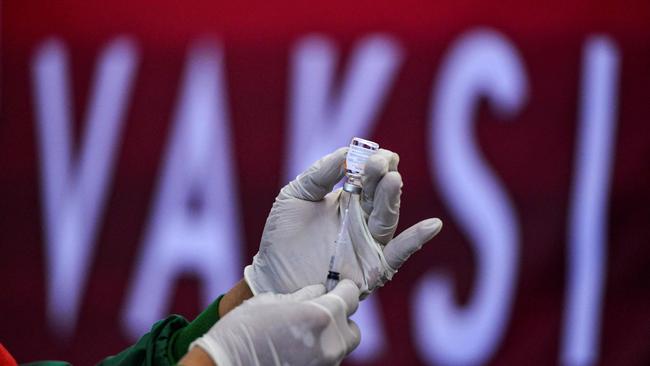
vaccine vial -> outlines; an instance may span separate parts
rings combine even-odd
[[[363,175],[366,162],[370,156],[376,152],[379,148],[379,144],[371,141],[356,137],[354,137],[350,144],[346,159],[346,182],[344,183],[343,190],[354,194],[359,194],[362,189],[361,178]]]

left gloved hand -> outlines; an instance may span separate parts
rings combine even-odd
[[[329,263],[340,226],[342,213],[349,200],[349,233],[352,245],[345,245],[340,249],[341,262],[340,277],[353,280],[360,289],[363,298],[390,279],[408,257],[440,231],[443,223],[438,219],[430,219],[422,221],[393,238],[398,222],[402,181],[397,169],[399,157],[393,152],[381,149],[367,160],[363,181],[363,192],[359,195],[352,195],[341,190],[331,192],[333,187],[344,175],[346,148],[341,148],[333,153],[323,157],[281,190],[277,197],[266,223],[258,252],[253,259],[253,263],[245,268],[245,279],[253,293],[269,292],[290,293],[309,285],[325,282]]]
[[[245,301],[213,326],[206,334],[191,344],[189,348],[199,347],[211,357],[212,362],[220,366],[251,365],[334,365],[358,346],[360,339],[360,331],[354,321],[348,319],[358,308],[359,292],[355,284],[348,280],[343,280],[330,292],[326,294],[324,286],[319,284],[306,287],[292,294],[282,294],[264,293]]]

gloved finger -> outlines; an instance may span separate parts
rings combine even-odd
[[[322,158],[316,162],[304,172],[300,174],[297,178],[285,186],[281,191],[280,195],[283,195],[309,201],[317,201],[322,200],[325,195],[332,191],[333,187],[342,178],[345,173],[345,167],[344,165],[347,148],[341,148]]]
[[[386,172],[397,171],[397,167],[399,162],[399,155],[387,149],[380,149],[368,159],[364,168],[364,175],[362,179],[363,189],[361,196],[361,205],[364,211],[369,215],[373,209],[375,190],[378,183]]]
[[[402,182],[401,176],[396,170],[385,174],[377,186],[375,193],[373,207],[372,211],[368,220],[368,229],[375,240],[384,245],[392,239],[396,229],[399,217],[400,201]]]
[[[314,285],[307,286],[293,293],[289,294],[281,295],[287,298],[296,301],[305,301],[314,299],[322,295],[326,292],[325,286],[321,284],[316,284]]]
[[[398,166],[399,162],[400,159],[398,154],[392,151],[385,149],[380,149],[375,153],[378,155],[382,156],[387,160],[389,164],[388,167],[388,171],[397,171]]]
[[[359,289],[355,283],[352,280],[346,279],[341,280],[334,289],[328,293],[328,295],[335,296],[341,299],[344,303],[346,307],[346,314],[348,317],[355,313],[358,307],[359,299]]]
[[[419,250],[422,246],[439,233],[442,227],[442,221],[437,218],[432,218],[420,222],[407,229],[387,244],[384,250],[384,255],[387,262],[390,267],[395,270],[399,269],[408,258],[415,252]]]
[[[346,350],[346,355],[352,352],[360,344],[361,338],[361,334],[360,329],[356,323],[352,320],[348,320],[348,331],[346,332],[347,336],[345,340],[347,349]]]
[[[340,313],[348,317],[354,313],[357,310],[359,301],[359,289],[355,283],[348,279],[344,279],[339,282],[335,288],[328,293],[312,301],[319,304],[327,309],[332,314]]]
[[[373,201],[377,185],[382,178],[388,171],[389,163],[386,157],[379,153],[375,153],[369,157],[364,166],[364,173],[362,179],[362,185],[363,187],[360,199],[361,207],[368,216],[371,212],[373,207]]]

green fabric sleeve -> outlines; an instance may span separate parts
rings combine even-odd
[[[176,361],[168,358],[167,348],[173,334],[187,326],[188,322],[182,316],[172,315],[154,324],[150,332],[142,336],[137,343],[133,345],[116,355],[107,358],[101,361],[98,365],[105,366],[133,366],[174,365]]]
[[[190,344],[209,330],[219,319],[219,304],[223,296],[221,295],[186,327],[173,335],[172,340],[168,349],[171,353],[170,357],[178,362],[187,351]]]
[[[116,355],[106,358],[97,364],[103,366],[159,366],[175,365],[187,351],[189,344],[209,330],[219,319],[218,308],[222,295],[218,298],[191,323],[181,316],[177,315],[172,315],[163,320],[159,321],[153,325],[150,332],[142,336],[138,342]]]

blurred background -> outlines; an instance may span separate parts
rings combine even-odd
[[[279,189],[314,160],[360,135],[398,153],[404,183],[399,231],[427,217],[440,217],[446,224],[441,234],[410,259],[391,282],[364,302],[355,317],[362,329],[363,343],[345,363],[351,365],[495,364],[639,365],[650,363],[650,33],[650,2],[551,1],[540,7],[531,2],[463,1],[429,2],[291,2],[283,4],[209,1],[155,2],[133,0],[109,2],[59,1],[53,2],[3,1],[1,10],[0,235],[0,341],[21,362],[51,358],[89,365],[130,345],[156,321],[173,312],[190,318],[241,278],[243,268],[256,252],[265,219]]]

